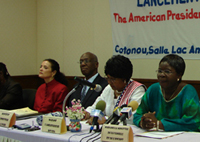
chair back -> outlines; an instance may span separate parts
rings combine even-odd
[[[24,107],[30,107],[28,108],[33,109],[34,106],[35,96],[37,90],[35,89],[23,89],[23,97]]]

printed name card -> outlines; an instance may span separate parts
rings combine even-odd
[[[133,142],[133,132],[131,127],[130,126],[116,125],[107,124],[103,124],[102,129],[101,137],[101,141],[119,142]]]
[[[44,115],[43,115],[42,130],[44,132],[54,133],[58,134],[62,134],[67,132],[65,121],[63,118],[63,117],[48,116]]]
[[[6,128],[11,127],[14,125],[15,125],[16,120],[16,116],[15,113],[6,111],[4,110],[0,110],[0,127],[8,127]]]

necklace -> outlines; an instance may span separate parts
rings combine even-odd
[[[169,99],[166,99],[165,91],[161,88],[161,90],[163,94],[164,99],[167,101],[169,101],[173,99],[177,96],[179,96],[177,95],[181,92],[182,88],[186,85],[186,83],[182,83],[178,85],[171,96],[170,95]]]
[[[116,93],[121,94],[123,92],[121,91],[116,90]]]
[[[176,93],[175,93],[177,89],[175,89],[175,90],[172,95],[171,95],[169,99],[166,98],[165,91],[162,89],[163,96],[166,101],[170,101],[172,99],[176,96]]]

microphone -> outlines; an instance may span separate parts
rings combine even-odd
[[[119,107],[118,106],[113,110],[113,114],[108,118],[104,124],[109,124],[110,122],[114,117],[114,113]]]
[[[98,119],[102,120],[102,117],[104,117],[103,111],[105,110],[106,105],[105,101],[101,100],[96,104],[96,108],[91,111],[90,115],[93,116],[93,120],[92,125],[90,129],[90,133],[93,129],[95,124],[96,126],[97,124],[97,128],[96,131],[100,130],[99,129],[99,125],[97,121],[98,121]]]
[[[127,105],[125,104],[120,107],[118,108],[120,109],[118,109],[114,112],[115,116],[110,123],[111,124],[115,124],[119,119],[121,115],[121,112],[124,107],[127,107]]]
[[[119,119],[115,124],[117,125],[121,122],[123,122],[127,119],[125,118],[130,118],[132,115],[132,111],[135,111],[138,107],[138,102],[136,101],[131,101],[128,105],[128,107],[124,107],[121,111],[120,115],[121,115]],[[123,124],[126,125],[126,123]]]
[[[84,85],[88,86],[92,88],[97,92],[100,92],[102,89],[102,87],[98,84],[91,83],[83,79],[76,77],[74,77],[74,81],[75,80],[79,82]]]
[[[123,105],[119,107],[119,106],[114,109],[113,113],[107,120],[104,124],[115,124],[118,120],[120,116],[120,113],[123,107],[127,107],[127,105],[125,104]]]

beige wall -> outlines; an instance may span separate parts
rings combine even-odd
[[[81,76],[81,74],[78,62],[80,57],[82,53],[89,51],[95,53],[98,57],[100,63],[99,68],[99,72],[104,76],[104,66],[107,59],[112,56],[112,41],[111,24],[109,10],[109,4],[107,0],[68,0],[39,0],[37,4],[37,22],[38,28],[37,33],[38,49],[37,64],[39,65],[44,58],[54,58],[59,62],[61,66],[61,70],[68,76]]]
[[[0,0],[0,62],[4,62],[7,66],[8,70],[9,71],[11,75],[24,75],[35,74],[36,72],[36,0]]]
[[[99,69],[100,74],[104,75],[104,67],[105,63],[112,55],[112,36],[110,15],[109,4],[109,0],[1,0],[0,3],[1,36],[0,41],[0,60],[6,63],[11,74],[14,75],[26,75],[37,74],[42,60],[46,58],[53,58],[59,62],[61,67],[61,71],[65,73],[66,76],[80,76],[82,75],[80,71],[78,61],[82,53],[89,51],[94,53],[98,56],[100,64]],[[155,79],[156,75],[155,71],[158,67],[159,60],[155,59],[131,59],[134,67],[134,71],[133,78],[144,78]],[[186,60],[187,67],[183,79],[188,80],[200,80],[200,76],[198,74],[200,71],[199,60]]]

